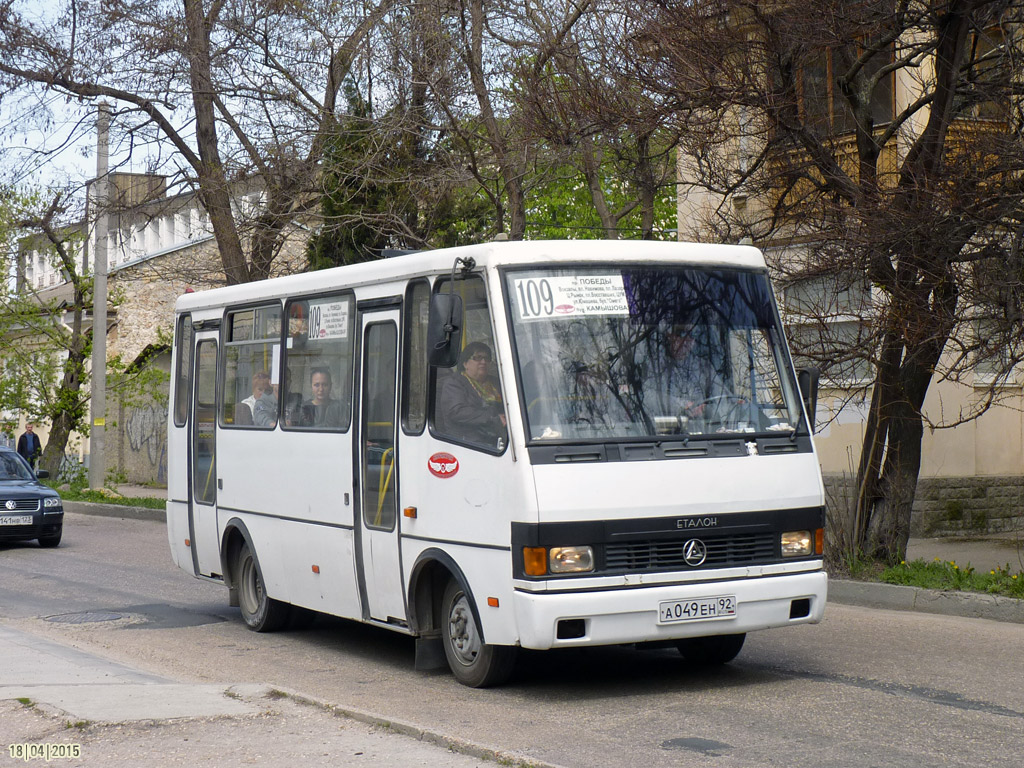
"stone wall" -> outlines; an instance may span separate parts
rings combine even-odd
[[[169,388],[170,351],[156,356],[148,365],[164,374],[151,392],[134,392],[126,399],[114,397],[108,399],[108,427],[105,433],[106,462],[108,473],[122,481],[133,483],[165,486],[167,479],[167,400]]]
[[[911,521],[911,536],[977,535],[1024,529],[1024,476],[924,478],[919,479]],[[847,475],[825,475],[825,481],[829,518],[834,524],[841,524],[849,510],[854,494],[852,478]]]

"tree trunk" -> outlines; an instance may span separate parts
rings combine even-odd
[[[250,278],[242,246],[232,213],[229,188],[219,154],[214,105],[214,88],[211,75],[209,25],[204,14],[203,3],[198,0],[184,0],[186,28],[188,36],[188,56],[191,86],[196,117],[196,140],[201,162],[197,170],[200,198],[209,216],[221,257],[228,284],[246,283]]]
[[[41,468],[46,469],[54,479],[58,478],[70,435],[82,421],[85,409],[85,401],[81,394],[87,352],[82,325],[84,298],[80,292],[76,291],[71,335],[69,341],[68,357],[64,364],[64,374],[61,384],[56,392],[57,407],[51,420],[49,436],[40,461]]]

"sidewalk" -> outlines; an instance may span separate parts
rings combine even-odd
[[[233,764],[325,766],[356,764],[377,768],[397,766],[436,766],[440,768],[471,768],[493,764],[545,766],[537,762],[366,713],[336,708],[293,693],[258,685],[185,685],[0,624],[0,721],[3,725],[0,766],[53,760],[68,765],[101,765],[111,768],[182,765],[218,768]]]

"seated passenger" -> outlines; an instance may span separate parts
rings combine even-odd
[[[260,370],[253,373],[252,388],[252,395],[240,401],[248,407],[252,417],[252,423],[258,426],[276,426],[277,414],[277,403],[271,386],[269,373],[265,370]]]
[[[312,398],[304,403],[303,407],[311,426],[333,428],[340,427],[343,421],[340,403],[330,397],[333,386],[331,374],[327,367],[317,367],[312,370],[311,377]]]
[[[460,354],[456,375],[450,375],[440,382],[436,418],[439,432],[464,441],[496,448],[499,440],[507,440],[506,420],[498,381],[489,372],[492,357],[490,348],[482,342],[470,342]]]

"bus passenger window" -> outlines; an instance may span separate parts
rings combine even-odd
[[[350,295],[336,295],[312,299],[289,301],[285,311],[288,320],[285,356],[285,377],[283,397],[284,428],[299,428],[321,430],[345,430],[350,426],[352,395],[352,362],[354,315],[354,303]]]
[[[406,295],[405,339],[403,373],[402,414],[402,427],[407,434],[421,434],[426,424],[427,382],[427,354],[426,331],[428,323],[430,290],[427,281],[418,281],[411,284]]]
[[[432,418],[434,432],[438,436],[496,453],[502,452],[507,442],[507,429],[501,384],[494,355],[494,344],[486,293],[482,279],[476,275],[456,282],[454,288],[462,297],[464,310],[463,325],[463,346],[456,366],[451,369],[435,369],[435,381]],[[448,290],[447,281],[439,281],[439,290]]]
[[[281,321],[281,308],[277,305],[229,312],[224,350],[225,358],[222,407],[220,422],[222,426],[274,428],[278,418],[279,369]]]

